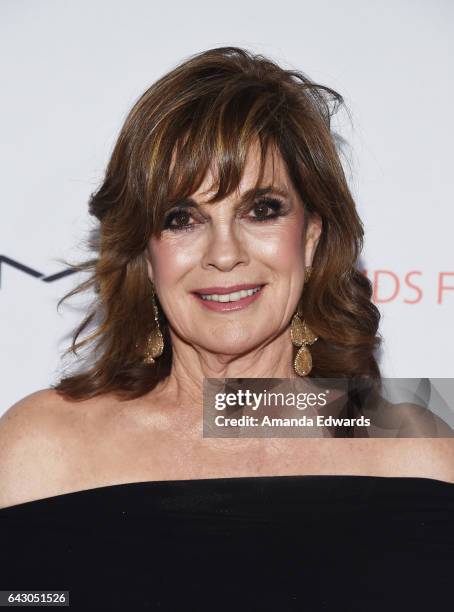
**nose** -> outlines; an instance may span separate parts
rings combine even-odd
[[[208,269],[215,268],[221,271],[230,271],[238,265],[249,263],[249,257],[246,243],[238,227],[233,223],[214,224],[210,229],[205,250],[202,259],[202,267]]]

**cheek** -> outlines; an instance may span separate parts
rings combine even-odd
[[[151,243],[151,256],[154,276],[156,284],[160,286],[171,286],[185,274],[190,269],[194,267],[194,256],[191,250],[186,247],[182,248],[175,240],[162,240],[158,241],[153,239]]]
[[[296,224],[292,227],[281,228],[281,231],[275,230],[262,237],[257,247],[263,258],[267,260],[273,267],[282,270],[297,270],[297,263],[303,261],[303,250],[302,231]]]

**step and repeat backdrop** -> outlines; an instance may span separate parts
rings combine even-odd
[[[380,332],[384,343],[379,355],[383,375],[392,378],[451,378],[454,374],[454,228],[452,153],[453,131],[453,39],[450,35],[454,6],[448,1],[418,2],[399,0],[363,3],[359,0],[264,3],[257,0],[211,5],[198,0],[189,3],[121,2],[97,0],[62,2],[44,1],[3,2],[0,7],[2,95],[0,99],[2,200],[0,229],[1,413],[20,398],[57,381],[62,369],[62,354],[69,345],[72,332],[82,319],[92,296],[79,297],[56,309],[58,300],[84,278],[70,273],[60,259],[80,261],[91,256],[84,243],[97,224],[88,215],[87,200],[100,182],[116,137],[130,107],[150,84],[189,55],[214,47],[236,45],[267,55],[286,67],[301,70],[313,79],[342,93],[348,110],[337,114],[334,129],[342,139],[342,161],[365,228],[365,247],[358,265],[374,284],[374,301],[382,313]]]

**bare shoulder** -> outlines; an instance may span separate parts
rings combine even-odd
[[[438,416],[432,410],[411,404],[402,404],[404,417],[402,421],[405,425],[400,428],[400,435],[410,435],[406,441],[409,452],[403,456],[411,469],[416,468],[423,476],[444,481],[454,483],[454,433],[450,426]]]
[[[429,478],[454,483],[454,438],[403,438],[401,439],[389,440],[389,454],[387,458],[390,467],[397,475]],[[386,448],[381,450],[386,453]]]
[[[65,489],[65,483],[68,479],[69,459],[77,441],[77,422],[79,421],[77,405],[64,399],[53,389],[42,389],[24,397],[8,409],[0,419],[0,479],[2,483],[0,490],[0,508],[54,495]],[[71,431],[75,434],[72,438]]]
[[[454,438],[429,438],[424,440],[424,449],[426,450],[427,456],[428,469],[433,471],[432,478],[436,478],[440,480],[444,480],[448,482],[454,483]]]
[[[0,508],[122,481],[134,480],[138,468],[137,451],[144,462],[149,460],[149,451],[140,454],[145,439],[150,445],[153,440],[153,418],[149,427],[144,426],[146,419],[143,414],[142,403],[133,400],[121,401],[110,393],[78,401],[65,398],[53,388],[39,390],[23,398],[8,409],[0,419]]]

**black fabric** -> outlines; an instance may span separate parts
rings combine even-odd
[[[71,610],[150,610],[180,612],[251,611],[376,611],[454,610],[454,484],[428,478],[350,476],[273,476],[131,483],[84,490],[0,509],[0,589],[69,590]]]

